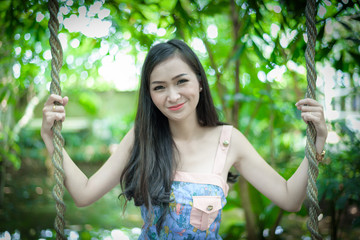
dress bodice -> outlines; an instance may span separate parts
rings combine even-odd
[[[144,225],[139,239],[172,239],[176,240],[181,239],[221,239],[219,231],[222,209],[226,203],[226,198],[229,188],[226,182],[221,175],[225,164],[227,153],[230,143],[232,126],[224,125],[222,129],[216,154],[212,173],[207,174],[177,171],[172,184],[170,199],[174,200],[169,204],[170,212],[166,217],[159,235],[156,230],[156,224],[161,214],[160,206],[154,206],[151,213],[153,217],[151,222],[147,216],[148,212],[145,206],[141,206],[141,214],[144,221]]]

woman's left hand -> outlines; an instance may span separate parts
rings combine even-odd
[[[304,121],[307,122],[311,121],[314,125],[317,133],[316,139],[319,140],[321,139],[325,142],[328,133],[327,128],[325,121],[324,115],[323,106],[316,101],[316,100],[308,98],[299,100],[295,105],[301,112],[301,116]]]

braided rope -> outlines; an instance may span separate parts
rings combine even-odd
[[[322,238],[319,232],[318,225],[318,217],[321,211],[318,202],[318,192],[316,184],[316,180],[318,175],[318,168],[316,160],[316,149],[315,145],[316,135],[316,130],[312,122],[308,122],[307,130],[306,131],[307,137],[305,153],[309,163],[308,173],[307,196],[309,202],[308,209],[309,214],[309,218],[307,222],[307,227],[311,234],[312,240],[321,240]],[[315,26],[316,6],[315,4],[316,0],[307,0],[305,12],[306,17],[307,39],[307,45],[305,55],[306,60],[307,78],[308,85],[306,95],[307,98],[317,99],[316,98],[315,92],[316,88],[316,79],[317,77],[315,67],[315,47],[317,31]]]
[[[53,128],[53,138],[54,152],[52,157],[52,161],[55,168],[54,176],[56,183],[53,189],[52,194],[56,202],[56,213],[55,224],[54,226],[57,234],[56,239],[66,239],[64,232],[65,220],[64,216],[65,210],[65,204],[63,200],[64,192],[64,172],[62,167],[63,157],[62,151],[64,144],[64,140],[61,134],[62,125],[62,121],[55,121]],[[50,87],[50,93],[52,94],[61,95],[61,91],[59,77],[59,73],[62,66],[63,56],[61,44],[57,36],[57,33],[59,29],[59,23],[57,17],[59,10],[59,5],[57,0],[49,0],[48,4],[48,8],[50,13],[50,19],[48,23],[48,27],[50,31],[50,37],[49,42],[50,42],[52,58],[51,63],[51,77],[52,79]],[[56,105],[60,105],[60,103],[55,103]]]

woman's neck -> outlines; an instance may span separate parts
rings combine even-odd
[[[185,121],[169,121],[170,130],[174,141],[190,141],[195,139],[199,137],[202,133],[203,129],[198,122],[197,118],[193,119],[188,119]]]

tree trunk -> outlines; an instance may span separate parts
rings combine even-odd
[[[240,195],[242,202],[242,206],[245,212],[246,226],[247,240],[255,240],[259,239],[259,230],[257,222],[257,218],[256,214],[252,210],[252,205],[249,190],[248,183],[241,175],[238,180],[240,189]],[[238,9],[234,0],[231,0],[230,3],[231,13],[231,17],[233,25],[233,36],[234,44],[233,48],[234,50],[238,47],[237,43],[239,39],[239,30],[241,27],[242,22],[239,19]],[[235,97],[240,91],[240,57],[235,62],[235,75],[234,79]],[[239,101],[235,99],[234,104],[232,108],[232,116],[231,123],[235,126],[239,127],[239,113],[241,105]]]
[[[276,234],[275,234],[277,226],[279,226],[279,224],[282,218],[284,211],[283,209],[280,209],[280,211],[275,222],[273,226],[270,230],[269,236],[269,240],[275,240],[276,238]]]
[[[258,240],[260,236],[259,235],[259,230],[257,222],[257,217],[252,210],[252,206],[249,191],[248,182],[241,176],[240,176],[238,181],[240,190],[240,195],[242,202],[242,206],[244,210],[245,214],[246,224],[246,232],[247,234],[246,239],[249,240]]]
[[[274,120],[275,116],[274,112],[274,101],[272,100],[271,93],[272,89],[270,83],[268,82],[266,82],[267,89],[270,97],[270,110],[269,129],[270,139],[269,137],[270,143],[270,162],[272,166],[275,166],[275,149],[274,138],[275,140],[274,133]]]
[[[331,209],[331,240],[336,240],[337,238],[337,220],[336,213],[335,202],[331,201],[330,205]]]
[[[0,209],[3,209],[4,203],[4,195],[5,179],[5,159],[2,159],[1,163],[0,161]]]
[[[10,148],[9,144],[10,144],[8,132],[12,129],[12,118],[13,110],[12,106],[10,106],[6,104],[3,104],[0,109],[0,126],[3,133],[3,149],[4,155],[1,156],[0,167],[0,199],[0,210],[3,206],[4,202],[4,190],[6,178],[6,164],[7,158],[6,154],[8,153]],[[3,102],[4,100],[7,103],[7,99],[8,95],[4,98]]]

